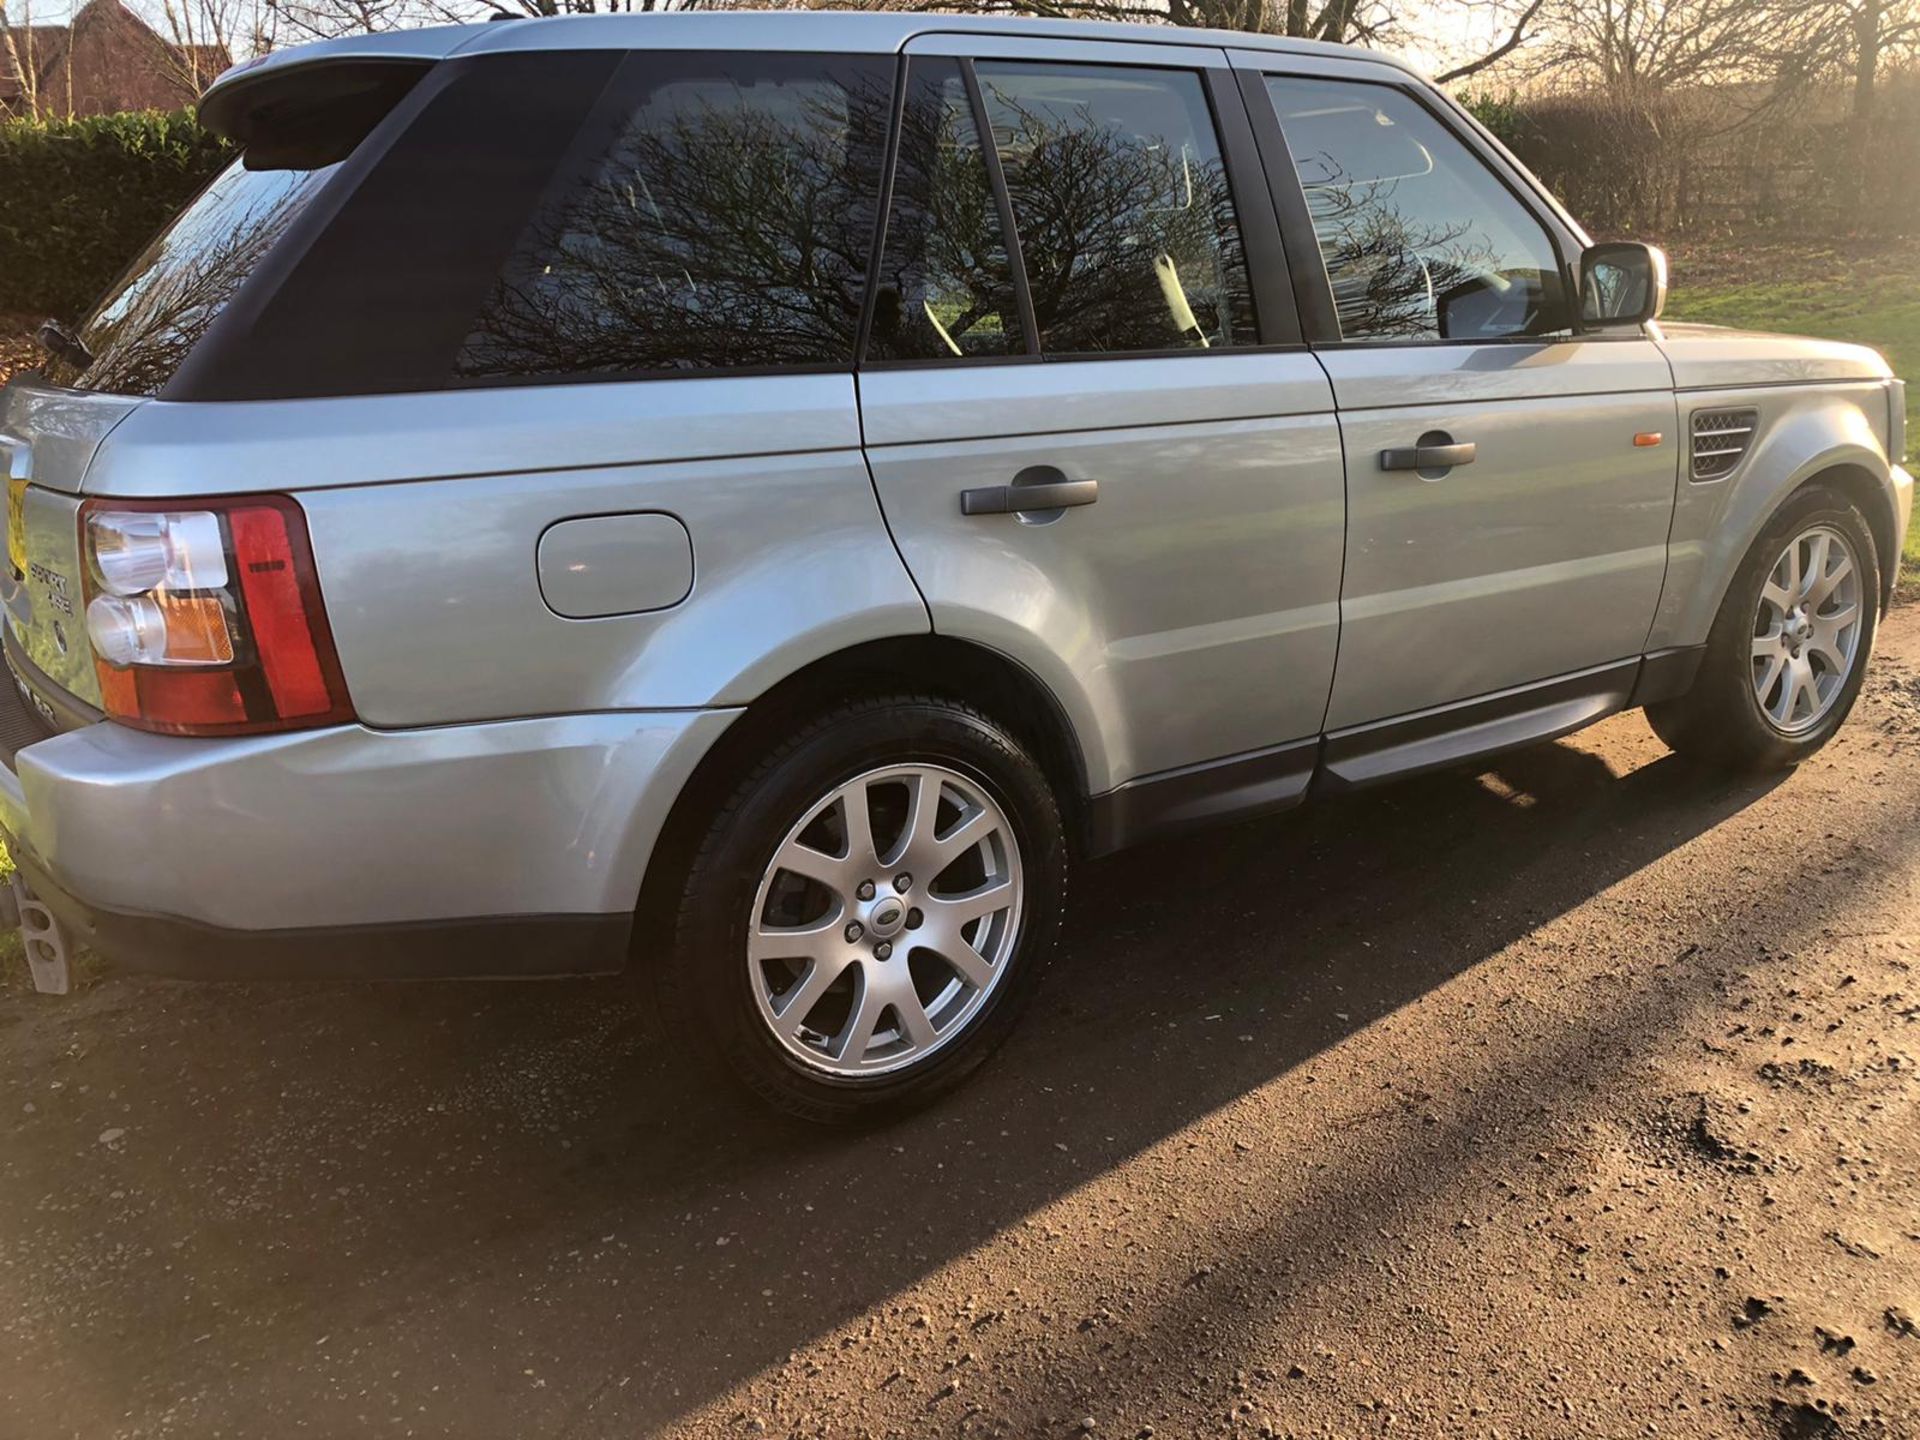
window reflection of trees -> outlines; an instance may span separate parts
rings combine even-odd
[[[1351,340],[1481,339],[1555,333],[1571,323],[1555,251],[1543,228],[1464,144],[1409,98],[1380,85],[1270,76],[1268,86],[1293,154],[1334,296],[1342,336]]]
[[[79,338],[95,358],[83,371],[60,360],[48,365],[45,375],[54,383],[123,394],[152,395],[165,385],[254,269],[335,167],[311,171],[247,171],[237,161],[139,258],[82,328]]]
[[[1044,350],[1057,353],[1151,350],[1247,343],[1253,332],[1252,304],[1241,240],[1224,168],[1211,138],[1147,136],[1085,104],[1034,101],[982,74]],[[1178,313],[1182,296],[1192,319]]]
[[[1331,284],[1342,335],[1349,338],[1437,338],[1441,332],[1441,297],[1461,295],[1468,288],[1485,285],[1488,273],[1499,273],[1500,258],[1486,236],[1468,222],[1430,223],[1395,202],[1402,180],[1350,181],[1332,156],[1313,156],[1314,167],[1323,176],[1305,186],[1309,210]]]
[[[824,79],[771,87],[689,84],[689,94],[657,93],[583,185],[535,217],[514,261],[497,284],[456,364],[463,377],[488,377],[850,362],[870,249],[889,88],[882,76],[855,75],[844,85]]]
[[[1024,353],[1025,348],[1004,237],[970,105],[955,61],[915,61],[910,75],[869,352],[875,360],[944,358]]]

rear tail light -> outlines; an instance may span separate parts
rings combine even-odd
[[[81,514],[87,625],[106,711],[111,718],[141,729],[179,735],[224,735],[320,726],[351,720],[353,713],[325,615],[303,513],[289,497],[260,496],[185,506],[177,502],[88,501]]]

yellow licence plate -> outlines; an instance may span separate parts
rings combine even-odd
[[[10,564],[16,575],[25,576],[28,564],[24,505],[27,482],[23,480],[9,480],[7,495],[7,551]]]

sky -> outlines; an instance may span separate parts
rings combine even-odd
[[[1426,0],[1408,7],[1409,33],[1397,50],[1412,62],[1432,71],[1440,68],[1447,62],[1441,45],[1421,43],[1417,31],[1451,32],[1455,43],[1482,43],[1480,31],[1492,36],[1499,26],[1481,5],[1461,7],[1465,14],[1452,17],[1452,24],[1422,23],[1423,17],[1434,23],[1451,8],[1445,0]],[[19,22],[30,4],[34,23],[61,24],[86,0],[0,0],[10,17]],[[123,0],[130,8],[146,17],[157,28],[164,29],[157,0]],[[1490,37],[1483,45],[1495,43]]]

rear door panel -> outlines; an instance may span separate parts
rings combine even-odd
[[[870,464],[888,521],[931,610],[935,631],[979,641],[1022,661],[1062,698],[1086,744],[1096,790],[1147,774],[1317,734],[1325,709],[1337,643],[1343,509],[1340,441],[1324,374],[1308,354],[1223,355],[875,373],[860,382]],[[1070,479],[1098,480],[1099,502],[1036,525],[1011,515],[962,515],[961,490],[1003,484],[1033,465],[1052,465]]]
[[[968,82],[981,123],[955,122],[956,154],[978,133],[992,135],[985,187],[1019,243],[1008,246],[1029,352],[957,362],[926,354],[868,366],[859,379],[868,462],[892,533],[930,608],[934,630],[998,649],[1031,670],[1069,712],[1093,791],[1317,735],[1323,718],[1337,645],[1344,478],[1326,374],[1298,341],[1267,192],[1236,93],[1220,93],[1226,54],[1207,47],[965,34],[919,36],[908,52],[934,74],[934,55],[979,62]],[[1097,501],[1044,513],[963,514],[962,492],[1007,485],[1035,467],[1054,480],[1096,482]],[[992,251],[995,224],[955,201],[962,172],[934,235],[964,235],[966,256]],[[960,297],[943,311],[961,331],[983,308]],[[1233,278],[1243,266],[1258,324],[1238,307]]]

